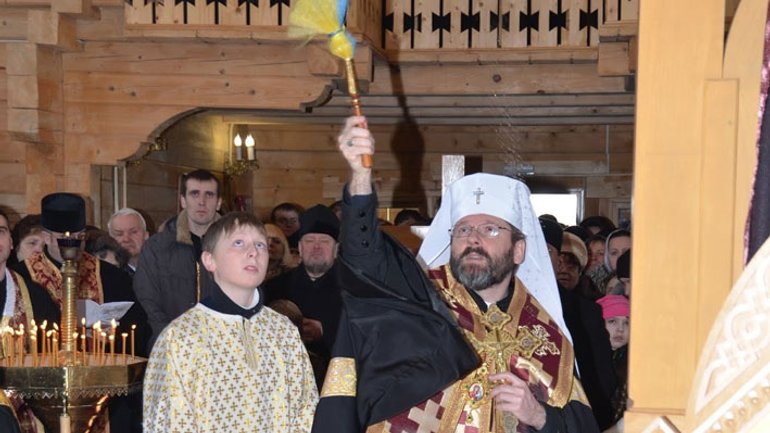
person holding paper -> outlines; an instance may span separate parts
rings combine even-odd
[[[60,310],[64,291],[61,270],[63,260],[57,241],[67,233],[82,240],[84,238],[86,221],[85,202],[82,197],[69,193],[54,193],[43,197],[41,204],[41,220],[44,231],[45,247],[43,251],[32,255],[14,267],[30,291],[42,290],[58,308],[54,317],[49,318],[49,323],[60,323]],[[117,268],[81,250],[78,261],[79,285],[77,299],[89,299],[99,304],[115,302],[133,302],[134,304],[123,317],[113,317],[118,323],[117,334],[130,332],[132,325],[136,325],[135,337],[136,355],[146,356],[145,346],[149,336],[147,317],[140,304],[136,302],[129,275]],[[110,421],[110,431],[114,433],[140,431],[141,406],[138,402],[131,406],[127,401],[134,397],[130,396],[111,400]],[[116,352],[122,351],[122,341],[116,341]],[[119,409],[116,405],[129,404]]]
[[[206,297],[167,326],[158,337],[149,360],[144,380],[144,433],[188,432],[192,433],[223,432],[233,433],[270,432],[294,433],[309,432],[318,396],[311,365],[297,329],[288,318],[265,306],[260,288],[266,273],[269,257],[265,227],[252,213],[234,212],[226,215],[211,225],[203,238],[201,262],[213,276],[214,284]]]

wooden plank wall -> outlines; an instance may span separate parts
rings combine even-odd
[[[378,146],[374,173],[382,207],[417,207],[427,211],[433,209],[440,192],[441,154],[463,154],[482,160],[484,172],[503,173],[505,164],[517,159],[533,163],[537,174],[549,176],[549,185],[564,189],[584,189],[586,193],[586,211],[610,215],[613,203],[630,200],[633,145],[633,128],[629,126],[570,126],[500,128],[496,127],[438,126],[406,127],[402,125],[371,125]],[[252,173],[254,209],[264,216],[273,205],[285,201],[295,201],[303,205],[328,204],[338,199],[349,173],[336,148],[337,125],[252,126],[250,130],[257,142],[256,149],[261,168]],[[274,143],[282,143],[279,150]]]
[[[378,147],[375,163],[375,178],[382,208],[418,207],[427,212],[434,209],[440,193],[441,156],[446,153],[463,154],[482,162],[481,168],[486,172],[503,173],[508,162],[518,159],[532,163],[538,176],[526,180],[532,185],[560,189],[583,189],[586,194],[586,213],[610,215],[614,204],[630,199],[633,144],[633,127],[625,125],[602,126],[590,125],[573,126],[497,128],[493,127],[443,126],[406,127],[402,125],[371,125]],[[253,212],[265,220],[274,205],[288,200],[308,207],[318,203],[329,204],[338,199],[350,172],[335,147],[340,125],[294,124],[290,125],[237,125],[235,131],[254,134],[256,153],[260,167],[242,176],[226,180],[227,198],[242,194],[251,199]],[[229,126],[214,115],[197,115],[181,121],[162,137],[168,142],[168,150],[155,153],[140,165],[128,167],[128,206],[144,210],[157,225],[177,212],[177,179],[183,173],[195,168],[206,168],[223,179],[223,159],[228,149],[220,137],[229,135]],[[112,171],[103,168],[99,179],[102,208],[101,220],[106,222],[112,211]],[[234,203],[225,201],[223,209],[233,209]],[[609,166],[606,152],[610,149]]]
[[[25,171],[25,146],[13,139],[7,128],[8,105],[7,86],[7,72],[6,63],[7,59],[6,44],[0,44],[0,194],[3,198],[0,207],[6,212],[13,223],[20,218],[20,211],[25,208],[25,190],[26,186]]]

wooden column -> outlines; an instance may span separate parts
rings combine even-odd
[[[732,249],[733,224],[741,224],[732,217],[735,174],[735,126],[737,82],[722,79],[722,67],[725,2],[720,0],[684,0],[678,1],[648,0],[641,3],[640,15],[634,196],[633,279],[629,391],[633,406],[626,416],[627,431],[641,431],[656,415],[667,415],[674,424],[681,425],[701,347],[714,318],[731,285],[732,270],[728,263]]]

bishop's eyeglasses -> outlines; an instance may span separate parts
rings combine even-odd
[[[450,236],[454,238],[465,238],[470,236],[475,230],[481,237],[488,238],[495,238],[499,236],[501,230],[511,230],[510,228],[499,226],[491,223],[474,226],[465,224],[463,225],[457,226],[449,230]]]

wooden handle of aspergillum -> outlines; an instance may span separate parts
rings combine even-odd
[[[347,83],[354,115],[359,116],[363,116],[361,109],[359,96],[356,81],[356,76],[354,66],[352,60],[345,60]],[[373,160],[372,155],[366,154],[361,156],[361,161],[363,166],[367,168],[371,168],[373,164]],[[363,128],[368,128],[368,126],[365,122],[359,126]]]

